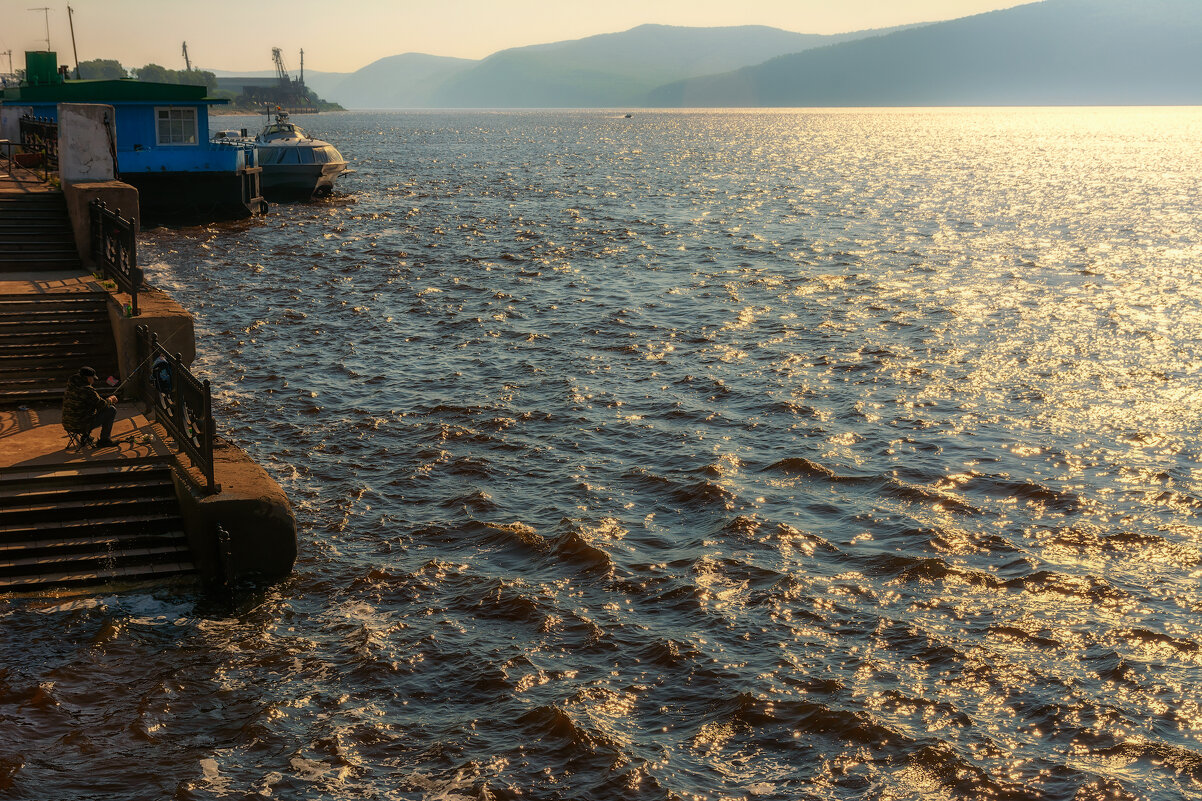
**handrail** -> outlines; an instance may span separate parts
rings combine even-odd
[[[58,124],[50,118],[36,117],[29,115],[25,115],[20,118],[19,125],[21,148],[27,152],[34,151],[42,153],[43,178],[48,181],[51,168],[58,170]]]
[[[130,316],[139,316],[138,296],[143,280],[143,272],[137,264],[136,253],[136,231],[132,220],[121,217],[118,210],[110,210],[104,202],[94,198],[89,204],[89,214],[91,230],[92,256],[96,260],[105,276],[112,279],[122,291],[130,295]]]
[[[159,343],[157,334],[149,332],[145,324],[135,327],[139,366],[133,378],[134,387],[142,400],[154,411],[155,421],[161,424],[176,443],[178,450],[186,452],[193,464],[207,479],[206,489],[210,494],[219,493],[221,488],[214,482],[214,460],[215,426],[212,414],[211,389],[209,380],[198,380],[187,368],[179,354],[171,354]],[[155,378],[156,366],[164,362],[167,367],[167,385]]]
[[[11,179],[14,174],[13,170],[14,164],[14,150],[19,146],[19,142],[15,142],[5,139],[0,139],[0,153],[5,159],[7,172]]]

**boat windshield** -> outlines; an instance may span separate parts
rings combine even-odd
[[[275,123],[267,126],[263,131],[264,136],[281,133],[291,133],[303,137],[303,133],[294,125],[290,123]]]

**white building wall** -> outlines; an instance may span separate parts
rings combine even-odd
[[[33,111],[31,106],[0,105],[0,139],[4,139],[14,143],[20,144],[20,130],[19,123],[21,116],[32,115]]]
[[[110,140],[110,132],[115,132],[113,106],[94,104],[60,104],[58,108],[59,142],[59,174],[63,183],[72,183],[115,180],[116,174]]]

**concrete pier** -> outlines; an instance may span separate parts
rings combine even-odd
[[[284,491],[259,465],[235,444],[219,439],[215,448],[214,474],[221,491],[210,495],[187,456],[177,452],[169,435],[137,402],[121,399],[112,433],[115,448],[72,448],[60,421],[60,401],[31,392],[28,401],[0,401],[0,590],[30,591],[192,575],[206,581],[280,578],[290,573],[296,556],[296,520]],[[114,355],[114,380],[127,381],[138,367],[133,328],[145,324],[190,364],[197,348],[190,314],[173,299],[151,288],[138,293],[142,314],[133,319],[123,315],[124,302],[84,269],[40,269],[37,263],[8,262],[0,273],[1,372],[13,377],[8,384],[48,382],[45,370],[77,370],[70,348],[50,353],[59,332],[79,343],[109,343]],[[67,186],[66,204],[82,263],[90,261],[86,223],[80,223],[90,197],[99,194],[128,204],[132,188],[112,181]],[[0,215],[4,214],[4,199],[40,196],[56,191],[32,171],[12,168],[0,157]],[[76,306],[91,298],[102,298],[108,312],[84,322]],[[39,351],[47,353],[27,368],[16,359]]]

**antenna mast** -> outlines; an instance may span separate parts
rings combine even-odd
[[[191,72],[192,70],[188,53],[187,44],[184,40],[182,47],[182,55],[185,61],[186,71]]]
[[[67,6],[72,44],[74,60],[75,62],[75,76],[77,80],[81,78],[80,74],[78,56],[73,25],[73,8],[68,4]]]
[[[40,10],[44,12],[46,32],[46,49],[48,53],[51,49],[50,42],[50,37],[48,21],[48,13],[51,7],[39,7],[27,9],[29,11],[36,11]]]

